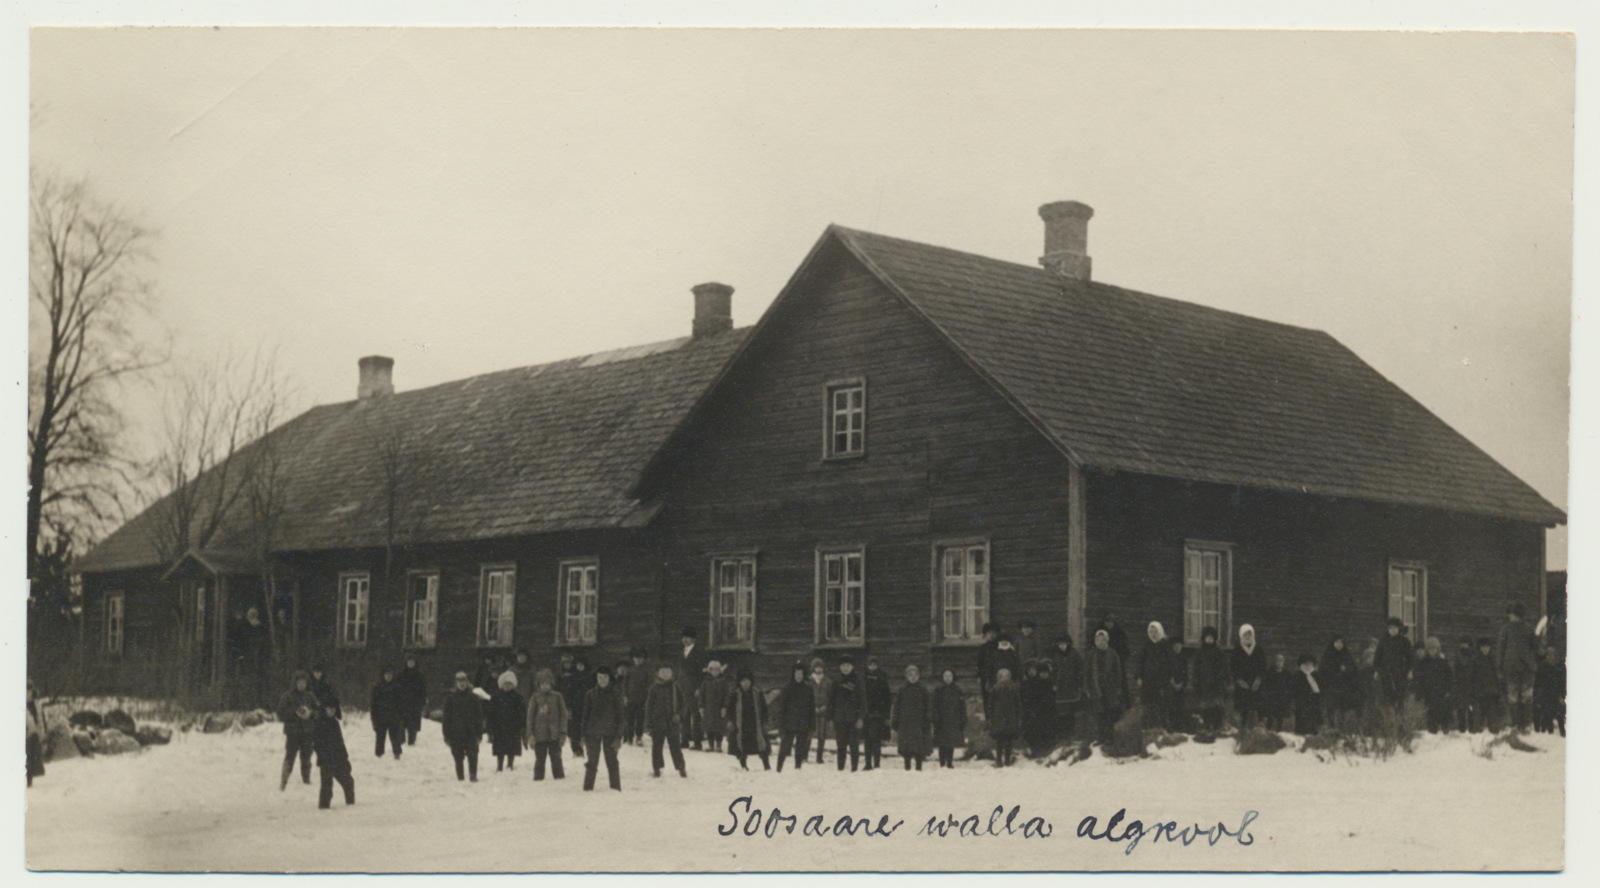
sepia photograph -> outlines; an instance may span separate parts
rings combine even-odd
[[[202,27],[33,26],[28,34],[26,787],[22,851],[29,871],[191,873],[1561,872],[1567,860],[1567,589],[1577,43],[1572,32],[974,28],[242,26],[224,18]]]

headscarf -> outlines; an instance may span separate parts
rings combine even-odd
[[[1252,625],[1248,623],[1244,623],[1239,628],[1238,632],[1242,649],[1247,656],[1253,654],[1257,646],[1256,642],[1255,631]]]
[[[1151,621],[1147,628],[1147,635],[1152,643],[1160,643],[1165,637],[1164,629],[1159,621]]]

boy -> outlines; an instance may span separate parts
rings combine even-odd
[[[816,740],[817,764],[824,763],[825,743],[829,718],[829,706],[832,690],[832,684],[825,674],[825,664],[821,658],[813,658],[810,664],[811,671],[810,680],[812,687],[814,706],[814,723],[812,727],[812,735]]]
[[[1458,643],[1458,653],[1453,665],[1454,681],[1452,696],[1454,705],[1454,718],[1456,730],[1466,733],[1471,731],[1472,692],[1471,683],[1473,665],[1476,655],[1472,637],[1462,637]]]
[[[1438,637],[1430,636],[1424,642],[1424,655],[1415,668],[1416,694],[1426,706],[1426,729],[1431,733],[1448,730],[1452,721],[1451,696],[1454,679],[1450,665],[1443,655]]]
[[[1189,683],[1189,665],[1183,640],[1180,636],[1169,637],[1169,670],[1167,683],[1162,702],[1165,730],[1176,733],[1187,732],[1190,727],[1187,715],[1186,699]]]
[[[354,787],[351,765],[339,723],[339,706],[337,700],[331,697],[320,702],[320,712],[314,723],[314,741],[321,781],[318,809],[328,809],[331,805],[334,781],[342,787],[347,806],[355,804]]]
[[[864,742],[865,761],[863,770],[868,771],[881,766],[881,751],[883,742],[889,738],[889,718],[892,706],[892,696],[886,676],[880,670],[876,656],[869,656],[866,662],[866,669],[862,679],[863,718],[862,727],[862,738]]]
[[[549,758],[553,779],[564,779],[562,748],[569,729],[569,714],[563,697],[554,690],[555,678],[548,669],[540,669],[535,676],[537,689],[528,700],[525,735],[535,752],[534,781],[544,780],[546,761]]]
[[[780,774],[791,750],[795,753],[795,769],[800,769],[807,758],[809,749],[809,733],[815,720],[815,701],[813,689],[806,679],[806,669],[804,663],[796,660],[791,671],[791,679],[780,693],[777,703],[778,709],[777,717],[781,740],[776,769]]]
[[[1043,653],[1040,648],[1040,640],[1036,634],[1036,623],[1032,620],[1022,620],[1019,625],[1019,635],[1015,642],[1016,651],[1021,662],[1025,664],[1039,660]]]
[[[1050,660],[1029,661],[1025,667],[1026,675],[1019,688],[1022,738],[1027,745],[1029,755],[1036,757],[1046,754],[1053,744],[1053,731],[1055,720],[1055,693],[1052,680]]]
[[[391,667],[384,667],[379,683],[372,690],[370,713],[371,724],[376,736],[375,755],[380,758],[384,755],[386,737],[392,749],[394,758],[398,759],[401,755],[404,730],[404,690],[395,680],[395,670]]]
[[[827,714],[835,728],[837,770],[844,771],[846,754],[848,750],[850,770],[854,773],[858,768],[860,752],[858,738],[864,723],[864,716],[862,692],[858,678],[854,673],[853,659],[847,654],[840,660],[838,677],[833,683]]]
[[[1472,729],[1475,733],[1487,730],[1494,732],[1498,726],[1498,710],[1501,696],[1500,679],[1492,651],[1494,642],[1488,637],[1479,637],[1478,642],[1478,655],[1473,659],[1471,684],[1472,690]]]
[[[705,675],[696,691],[698,698],[696,706],[700,713],[700,721],[708,748],[715,752],[722,752],[725,727],[721,712],[729,692],[729,684],[720,661],[712,658],[705,668]]]
[[[290,689],[280,697],[277,709],[278,718],[282,724],[286,742],[286,749],[280,781],[280,790],[284,790],[293,771],[296,757],[300,758],[300,766],[303,782],[310,785],[311,760],[314,744],[316,716],[320,709],[319,703],[310,689],[310,678],[305,671],[296,671],[293,675]]]
[[[569,740],[575,756],[580,757],[584,756],[584,745],[581,732],[584,716],[584,707],[588,692],[595,684],[588,673],[586,660],[578,656],[570,657],[564,653],[562,657],[563,664],[569,664],[567,673],[560,688],[572,717],[569,727],[570,731]]]
[[[1295,732],[1303,737],[1320,731],[1320,719],[1322,711],[1322,689],[1316,675],[1315,657],[1308,653],[1302,653],[1298,660],[1298,670],[1290,680],[1288,691],[1293,713]]]
[[[633,726],[630,713],[632,703],[629,692],[632,681],[633,666],[629,659],[618,660],[613,669],[613,680],[623,694],[624,710],[625,715],[621,745],[630,745],[634,740],[636,736],[633,732]]]
[[[920,668],[913,664],[907,666],[905,672],[906,682],[896,695],[891,720],[897,735],[897,750],[903,759],[905,770],[911,770],[914,762],[916,771],[921,771],[923,762],[932,749],[932,733],[933,717],[932,696],[926,687],[920,683]]]
[[[940,768],[953,768],[955,746],[964,745],[967,720],[966,698],[956,681],[954,670],[947,667],[941,672],[941,685],[933,692],[933,741],[938,753],[938,760]]]
[[[737,758],[742,770],[748,770],[748,755],[758,754],[764,770],[771,770],[768,739],[766,734],[767,713],[765,695],[753,685],[753,677],[748,669],[741,669],[735,686],[726,699],[721,715],[727,724],[729,748]]]
[[[1005,767],[1010,763],[1013,744],[1020,731],[1021,723],[1021,710],[1020,691],[1018,685],[1012,681],[1010,669],[1002,666],[997,670],[995,683],[990,695],[991,709],[988,719],[988,729],[995,742],[995,767]]]
[[[1076,712],[1081,700],[1083,691],[1083,656],[1074,648],[1071,636],[1064,634],[1058,636],[1052,660],[1057,722],[1052,731],[1053,736],[1059,741],[1072,739],[1075,731]]]
[[[458,671],[455,676],[455,689],[446,697],[441,722],[444,738],[452,754],[458,781],[468,779],[463,769],[464,762],[470,771],[470,782],[477,782],[477,770],[479,747],[486,722],[479,688],[475,687],[465,671]]]
[[[681,777],[687,777],[682,750],[683,716],[686,707],[681,686],[674,682],[674,671],[671,665],[663,663],[657,670],[657,679],[648,692],[646,700],[646,723],[651,736],[652,776],[659,779],[664,764],[663,743],[668,746],[673,764]]]
[[[596,672],[594,686],[586,692],[584,707],[584,721],[581,731],[588,755],[586,764],[584,790],[593,791],[600,761],[603,755],[607,767],[610,789],[621,792],[618,746],[625,716],[621,689],[611,682],[612,677],[608,668],[602,665]]]
[[[644,724],[645,699],[652,681],[652,676],[646,664],[646,652],[642,647],[636,646],[630,651],[631,667],[625,680],[620,675],[616,678],[623,688],[626,708],[626,719],[625,742],[632,741],[642,746],[646,743]]]
[[[1284,722],[1289,712],[1290,676],[1285,672],[1286,660],[1284,653],[1276,653],[1271,659],[1271,666],[1262,681],[1260,696],[1260,713],[1267,730],[1277,732],[1284,730]]]
[[[1397,710],[1402,706],[1415,659],[1413,642],[1407,638],[1404,624],[1399,618],[1390,617],[1386,625],[1386,635],[1380,640],[1375,659],[1375,665],[1384,704],[1392,710]]]
[[[420,731],[423,711],[426,707],[427,689],[426,679],[418,666],[418,658],[414,655],[407,655],[404,668],[396,678],[402,702],[403,721],[406,734],[407,745],[414,746],[418,732]]]

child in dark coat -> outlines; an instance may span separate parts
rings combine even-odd
[[[569,731],[569,715],[564,698],[554,690],[554,675],[547,669],[540,669],[534,678],[538,689],[529,696],[525,726],[526,741],[533,747],[535,755],[533,780],[544,780],[546,760],[549,758],[553,779],[564,779],[562,748]]]
[[[797,661],[791,671],[791,680],[780,693],[777,702],[778,711],[777,716],[780,739],[777,769],[780,774],[789,755],[793,752],[797,771],[805,763],[809,749],[809,735],[815,720],[815,696],[811,685],[807,680],[805,663]]]
[[[645,700],[654,677],[646,662],[646,651],[640,647],[635,647],[630,651],[631,668],[625,679],[619,675],[616,679],[624,691],[626,712],[624,742],[637,742],[640,746],[645,744],[644,712]]]
[[[310,690],[310,679],[306,672],[296,671],[292,677],[290,689],[283,694],[278,701],[277,714],[285,736],[286,746],[280,781],[280,790],[286,789],[287,782],[294,769],[295,759],[299,758],[303,783],[309,784],[312,755],[314,748],[315,723],[320,706],[315,694]]]
[[[1011,763],[1014,742],[1021,730],[1021,699],[1019,686],[1012,678],[1009,668],[1001,667],[997,672],[996,681],[991,691],[991,711],[988,722],[988,729],[995,742],[995,767],[1005,767]]]
[[[1059,741],[1070,740],[1074,735],[1077,710],[1081,704],[1083,694],[1084,668],[1082,655],[1074,648],[1071,636],[1063,634],[1056,639],[1055,649],[1052,655],[1052,675],[1055,692],[1055,705],[1058,719],[1051,734]]]
[[[1472,694],[1471,690],[1472,670],[1476,654],[1472,637],[1462,637],[1458,643],[1458,650],[1453,665],[1454,681],[1452,695],[1454,710],[1455,729],[1464,733],[1471,731]]]
[[[1317,674],[1315,658],[1309,653],[1302,653],[1298,661],[1298,669],[1290,678],[1288,691],[1296,733],[1303,736],[1318,733],[1324,704],[1322,698],[1324,691]]]
[[[1417,663],[1414,670],[1415,694],[1425,704],[1427,729],[1431,734],[1449,730],[1453,719],[1451,694],[1453,689],[1454,678],[1450,665],[1443,655],[1438,637],[1429,636],[1425,641],[1423,657]]]
[[[426,678],[420,670],[415,655],[407,655],[405,662],[405,667],[397,676],[395,680],[398,686],[401,699],[403,726],[405,728],[407,745],[415,745],[417,735],[421,728],[422,715],[426,707],[427,693]]]
[[[1323,689],[1324,719],[1336,729],[1344,729],[1351,725],[1355,713],[1359,707],[1359,693],[1356,664],[1342,636],[1335,636],[1329,643],[1318,666],[1318,680]]]
[[[904,761],[906,770],[922,770],[923,761],[932,750],[932,721],[933,715],[932,698],[926,686],[920,682],[920,669],[915,664],[906,667],[906,683],[896,695],[891,718],[896,735],[897,750]]]
[[[859,677],[854,673],[854,659],[847,655],[839,663],[839,674],[832,684],[827,716],[835,730],[837,770],[844,771],[848,752],[850,771],[857,771],[859,764],[859,736],[864,723],[863,700]]]
[[[862,680],[863,702],[863,718],[862,737],[864,745],[864,770],[871,770],[881,766],[881,753],[883,744],[890,736],[889,719],[892,708],[892,693],[886,676],[881,671],[876,657],[869,657]]]
[[[1290,676],[1285,670],[1286,660],[1282,652],[1271,657],[1271,665],[1262,681],[1260,695],[1260,715],[1268,731],[1282,731],[1290,709]]]
[[[1406,635],[1405,626],[1399,618],[1390,617],[1386,625],[1386,635],[1380,640],[1374,663],[1384,704],[1393,710],[1402,706],[1415,661],[1415,651],[1413,643]]]
[[[319,796],[319,809],[328,809],[331,805],[334,781],[337,781],[343,790],[346,805],[355,804],[354,785],[350,759],[343,739],[338,716],[339,708],[337,700],[331,697],[320,702],[320,712],[314,723],[314,742],[321,781]]]
[[[945,768],[953,768],[954,748],[965,744],[964,734],[967,723],[966,697],[956,682],[955,672],[947,667],[941,674],[941,684],[933,693],[933,743],[937,747],[939,766]]]
[[[1533,707],[1534,727],[1537,732],[1548,733],[1559,731],[1561,736],[1566,737],[1565,725],[1566,670],[1556,647],[1546,647],[1542,652],[1540,662],[1535,673],[1533,687]]]
[[[1037,757],[1046,754],[1052,746],[1053,727],[1055,720],[1055,693],[1051,676],[1051,666],[1049,660],[1035,660],[1026,667],[1026,674],[1019,688],[1019,695],[1022,737],[1029,749],[1029,755]]]
[[[1186,732],[1189,727],[1186,708],[1186,699],[1189,683],[1189,663],[1182,638],[1178,636],[1169,637],[1168,677],[1161,702],[1163,714],[1163,728],[1170,732]]]
[[[1120,657],[1109,645],[1109,632],[1103,628],[1095,631],[1093,648],[1085,658],[1085,694],[1095,712],[1097,740],[1104,747],[1112,742],[1114,725],[1124,712],[1124,679]]]
[[[1201,631],[1201,645],[1195,656],[1195,688],[1196,700],[1205,730],[1213,732],[1220,728],[1225,714],[1232,682],[1230,675],[1227,656],[1218,644],[1218,633],[1215,628],[1207,626]]]
[[[1501,695],[1500,678],[1492,652],[1494,643],[1489,637],[1479,637],[1478,642],[1478,655],[1473,659],[1471,684],[1472,702],[1472,730],[1477,733],[1486,730],[1494,731],[1498,726]]]
[[[730,692],[723,707],[722,715],[727,727],[727,738],[730,751],[737,757],[742,769],[748,770],[748,757],[753,754],[758,756],[765,770],[770,770],[769,742],[766,734],[767,708],[764,693],[754,685],[752,674],[746,668],[739,672],[735,686]]]
[[[587,753],[585,768],[584,791],[593,791],[602,757],[607,769],[609,785],[612,790],[621,791],[618,749],[625,719],[623,692],[612,680],[610,669],[602,664],[595,672],[593,685],[585,694],[582,725],[580,731]]]
[[[483,701],[487,694],[473,685],[465,671],[457,671],[455,678],[455,689],[446,697],[441,722],[443,735],[453,757],[458,781],[468,779],[462,764],[468,765],[471,782],[477,782],[476,776],[480,742],[486,726]]]
[[[712,659],[707,664],[703,678],[695,691],[697,697],[696,706],[700,713],[700,722],[710,751],[722,752],[726,727],[720,711],[731,688],[720,660]]]
[[[370,712],[370,721],[376,736],[375,755],[380,758],[384,755],[386,738],[396,759],[401,756],[405,722],[405,707],[404,690],[397,682],[393,667],[384,667],[381,679],[372,692]]]
[[[493,751],[497,761],[497,772],[509,768],[514,770],[514,759],[521,754],[522,746],[522,736],[526,719],[526,703],[518,689],[519,680],[514,670],[508,669],[499,676],[496,689],[486,707],[486,721]]]
[[[584,715],[584,707],[588,691],[593,687],[594,683],[588,671],[586,660],[581,657],[573,656],[570,663],[570,669],[562,680],[560,690],[566,701],[571,718],[569,725],[569,739],[574,756],[584,757],[584,743],[581,733]]]
[[[681,684],[674,681],[674,670],[671,665],[664,663],[657,668],[657,679],[647,693],[645,720],[651,736],[652,760],[652,776],[659,778],[665,764],[663,745],[668,747],[673,765],[682,778],[687,776],[682,750],[683,717],[685,710],[684,691]]]

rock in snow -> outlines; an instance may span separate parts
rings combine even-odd
[[[74,713],[68,717],[68,723],[75,727],[89,727],[98,728],[103,726],[104,720],[100,713],[92,710],[83,710]]]
[[[135,738],[114,728],[107,728],[99,733],[94,742],[95,751],[100,754],[113,755],[138,751],[142,748]]]
[[[157,725],[146,725],[139,728],[135,734],[135,739],[143,746],[155,745],[164,745],[170,743],[172,736],[172,731],[169,727]]]
[[[103,727],[114,729],[130,736],[134,734],[136,730],[134,719],[124,711],[120,709],[115,709],[105,714],[103,718]]]
[[[222,713],[212,713],[205,716],[202,723],[202,732],[207,733],[222,733],[231,729],[234,723],[234,718],[230,715]]]
[[[58,723],[50,728],[46,744],[47,758],[52,761],[59,761],[78,757],[82,754],[74,738],[73,730],[66,724]]]
[[[255,710],[243,714],[239,719],[239,724],[245,727],[257,727],[265,722],[265,714],[259,710]]]

